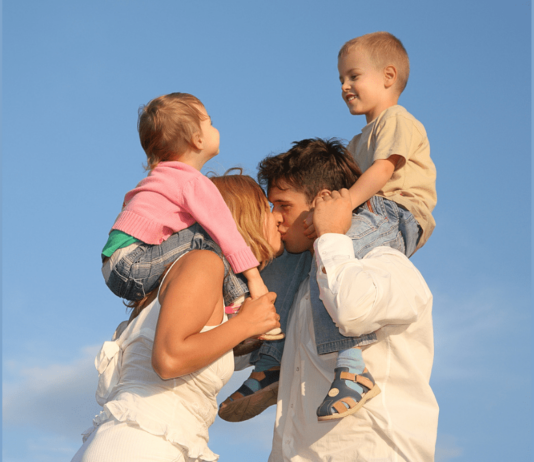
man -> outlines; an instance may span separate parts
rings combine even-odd
[[[352,206],[347,190],[354,178],[351,158],[338,143],[319,140],[305,140],[296,144],[289,152],[266,159],[260,164],[259,179],[268,187],[268,197],[281,224],[279,228],[287,251],[293,253],[310,252],[313,256],[312,270],[309,277],[300,284],[291,309],[282,359],[273,444],[270,462],[332,461],[394,461],[427,462],[433,460],[437,427],[438,407],[429,383],[433,357],[433,337],[431,311],[432,296],[419,272],[401,252],[387,247],[377,247],[360,260],[355,258],[350,233]],[[312,305],[321,301],[342,336],[359,337],[376,334],[376,340],[362,350],[364,359],[382,393],[370,400],[357,412],[340,420],[318,421],[316,411],[334,377],[335,353],[318,354],[317,340],[321,328],[312,314]],[[314,207],[315,240],[306,237],[304,219]],[[263,276],[267,286],[272,290],[269,279]]]

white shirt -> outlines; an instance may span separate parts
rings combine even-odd
[[[378,247],[361,260],[355,259],[351,239],[341,234],[326,234],[316,240],[314,246],[319,287],[324,305],[343,335],[356,336],[377,331],[378,342],[363,349],[363,356],[367,367],[382,390],[380,394],[366,403],[357,413],[340,420],[317,422],[316,411],[329,389],[334,376],[333,372],[337,353],[318,356],[315,343],[308,279],[302,283],[296,298],[289,324],[283,357],[272,452],[268,461],[389,462],[398,461],[421,462],[433,462],[437,432],[438,406],[429,384],[433,359],[432,296],[422,276],[410,261],[401,253],[388,247]]]

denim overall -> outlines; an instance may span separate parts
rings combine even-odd
[[[245,283],[234,274],[228,262],[223,256],[220,248],[204,229],[197,222],[191,226],[172,235],[160,245],[153,245],[142,243],[136,248],[116,263],[106,283],[113,293],[128,300],[139,300],[158,285],[161,277],[169,264],[191,250],[210,250],[216,253],[222,258],[225,269],[225,278],[223,284],[223,292],[225,305],[229,305],[238,298],[248,293],[248,289]]]

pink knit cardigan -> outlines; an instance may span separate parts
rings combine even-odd
[[[211,181],[194,168],[181,162],[174,161],[160,163],[132,190],[125,195],[125,206],[112,227],[132,236],[147,244],[159,245],[171,235],[192,225],[197,221],[220,247],[235,273],[238,273],[260,265],[238,231],[233,218],[219,191]]]

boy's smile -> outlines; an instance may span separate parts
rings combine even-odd
[[[342,96],[348,107],[352,115],[365,115],[368,123],[375,119],[382,111],[396,103],[391,104],[391,93],[385,85],[385,73],[375,65],[366,51],[359,48],[355,48],[339,58],[338,65],[339,74],[342,90]]]

